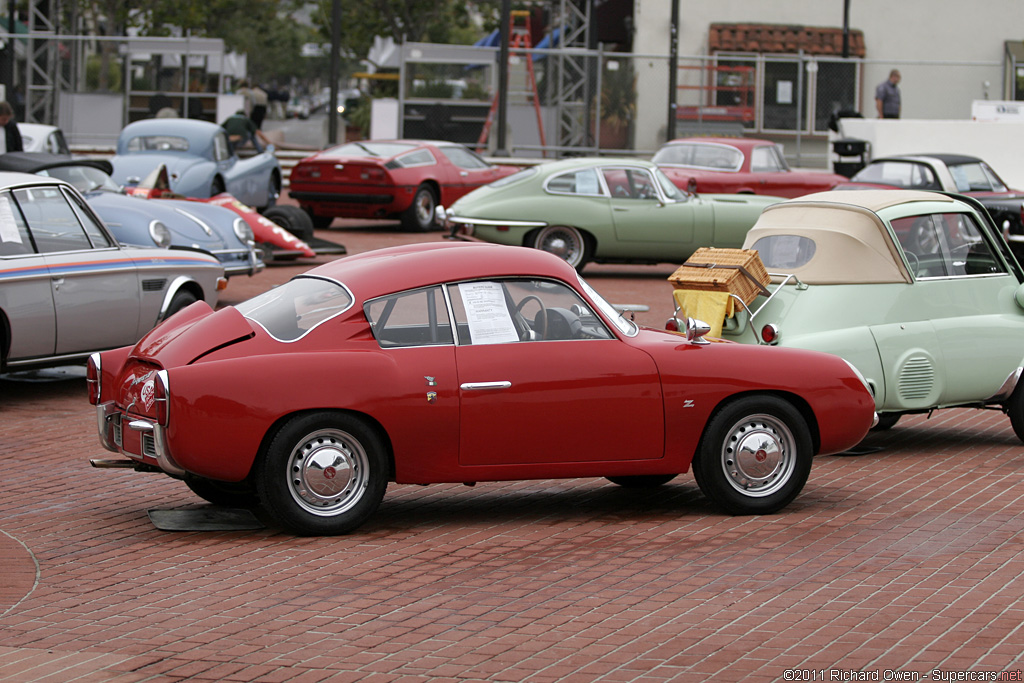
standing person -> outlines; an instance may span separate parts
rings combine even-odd
[[[250,117],[258,129],[261,129],[263,121],[266,115],[268,102],[268,94],[258,85],[254,85],[251,90],[252,107],[250,113]]]
[[[875,96],[877,112],[879,118],[892,118],[896,119],[900,118],[901,110],[901,95],[898,85],[901,79],[900,73],[897,69],[893,69],[890,73],[889,78],[881,83],[877,86]]]
[[[7,101],[0,101],[0,126],[4,131],[4,135],[0,137],[0,142],[3,146],[0,153],[23,151],[23,142],[15,120],[12,106]]]
[[[248,116],[252,110],[252,93],[247,80],[244,79],[239,82],[235,92],[239,95],[243,96],[243,113]]]

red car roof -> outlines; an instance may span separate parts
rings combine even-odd
[[[526,275],[557,279],[573,283],[576,279],[575,270],[564,261],[556,256],[536,249],[481,243],[422,243],[375,250],[339,259],[311,270],[307,274],[327,277],[345,284],[359,301],[398,291],[445,282],[482,278]]]

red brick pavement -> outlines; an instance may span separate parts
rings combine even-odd
[[[803,494],[785,511],[767,517],[726,517],[712,510],[688,474],[652,493],[640,494],[594,479],[390,487],[378,515],[358,533],[340,538],[296,538],[273,531],[162,533],[149,524],[147,508],[192,508],[202,503],[182,485],[161,475],[89,468],[87,458],[103,455],[80,377],[50,382],[0,381],[0,680],[9,681],[667,681],[783,681],[794,668],[822,680],[851,680],[848,671],[885,677],[885,671],[1000,673],[1022,669],[1024,637],[1024,504],[1024,450],[999,412],[954,410],[904,419],[894,430],[867,438],[880,451],[857,457],[819,457]],[[652,325],[667,314],[666,269],[588,268],[588,278],[611,299],[653,304]],[[226,301],[288,277],[298,267],[275,267],[251,280],[233,280],[225,294]],[[368,241],[410,240],[410,236],[370,229],[330,232],[355,251]],[[629,448],[629,425],[623,424],[621,443],[609,447]]]

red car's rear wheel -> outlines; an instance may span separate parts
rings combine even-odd
[[[384,446],[375,431],[362,420],[348,414],[323,411],[300,415],[287,422],[273,439],[263,460],[257,464],[255,479],[261,505],[284,528],[302,535],[333,535],[347,533],[364,523],[378,507],[387,486],[388,470]]]

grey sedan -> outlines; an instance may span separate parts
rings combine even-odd
[[[74,187],[56,179],[17,173],[0,173],[0,372],[72,363],[85,359],[91,352],[133,344],[159,321],[199,300],[213,306],[225,281],[223,268],[213,256],[195,251],[120,246]]]

